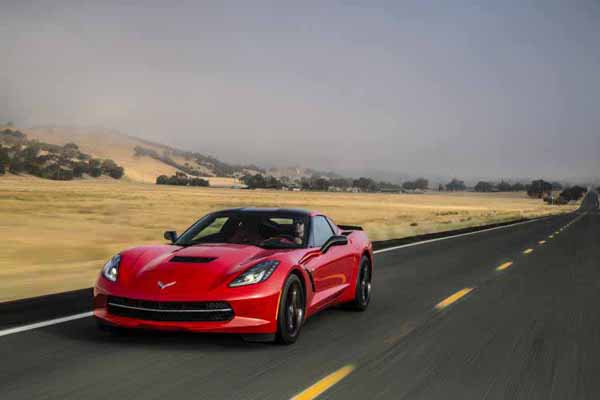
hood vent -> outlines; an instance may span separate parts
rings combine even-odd
[[[203,257],[183,256],[175,256],[168,261],[172,262],[193,263],[208,263],[213,261],[216,260],[216,257]]]

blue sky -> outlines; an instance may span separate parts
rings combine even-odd
[[[40,124],[93,125],[115,128],[130,134],[214,155],[230,161],[275,165],[302,165],[355,174],[375,174],[477,177],[595,177],[600,169],[600,45],[600,3],[593,1],[484,2],[456,1],[326,2],[126,1],[8,1],[0,4],[0,50],[5,57],[0,74],[0,120],[12,120],[23,126]]]

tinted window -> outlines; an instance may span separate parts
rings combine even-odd
[[[331,227],[324,216],[317,216],[313,218],[312,225],[312,243],[313,247],[321,247],[334,233]]]
[[[283,214],[279,212],[272,213],[267,211],[254,211],[248,212],[235,210],[210,214],[200,220],[190,228],[178,239],[176,243],[184,246],[205,243],[223,243],[246,244],[269,248],[294,248],[305,247],[305,226],[307,219],[306,215]]]
[[[213,220],[194,236],[191,240],[193,242],[200,242],[200,240],[209,236],[215,235],[221,233],[222,229],[225,224],[229,219],[229,217],[222,216],[224,217],[218,217]]]

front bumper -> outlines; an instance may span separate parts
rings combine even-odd
[[[108,324],[126,328],[134,328],[171,331],[179,330],[197,332],[229,333],[244,334],[274,334],[277,329],[277,314],[279,298],[279,293],[255,297],[243,297],[224,299],[212,299],[212,301],[220,301],[227,302],[233,310],[233,318],[222,321],[161,321],[128,317],[111,313],[108,306],[108,298],[112,294],[98,286],[94,290],[94,315],[103,322]],[[168,301],[165,299],[137,299],[147,301]],[[129,297],[122,294],[118,296]]]

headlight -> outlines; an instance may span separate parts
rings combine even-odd
[[[120,260],[120,255],[116,255],[109,260],[104,266],[102,272],[103,276],[107,279],[113,282],[116,282],[118,275]]]
[[[270,277],[273,272],[279,264],[279,261],[273,260],[269,260],[260,263],[250,268],[240,275],[228,285],[231,287],[236,287],[254,284],[264,281]]]

